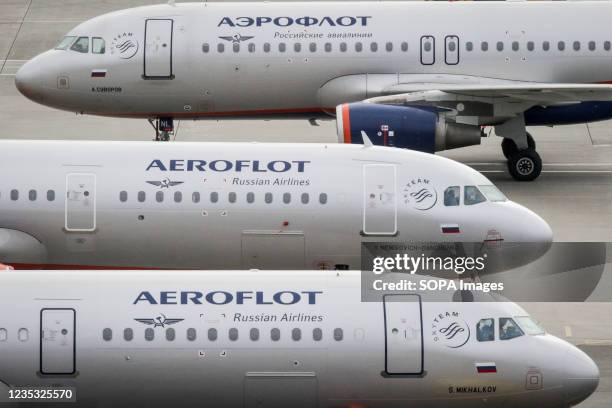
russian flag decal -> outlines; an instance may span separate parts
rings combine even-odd
[[[456,234],[460,233],[460,229],[458,224],[441,224],[441,230],[443,234]]]
[[[91,71],[91,77],[94,78],[102,78],[106,77],[107,71],[106,69],[95,69]]]
[[[476,368],[478,373],[497,373],[496,363],[494,362],[486,362],[484,363],[475,363]]]

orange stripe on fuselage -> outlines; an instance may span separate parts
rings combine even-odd
[[[351,132],[350,123],[349,104],[344,104],[342,107],[342,115],[344,139],[344,143],[349,144],[351,143]]]

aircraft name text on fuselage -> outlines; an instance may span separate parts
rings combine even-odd
[[[148,291],[141,291],[133,302],[133,304],[146,303],[156,305],[201,305],[205,303],[213,305],[223,305],[232,304],[241,305],[245,304],[268,305],[293,305],[299,303],[313,305],[317,303],[317,296],[324,293],[321,291],[303,291],[299,292],[291,291],[280,291],[269,294],[262,291],[241,291],[231,292],[219,290],[204,293],[200,291],[160,291],[158,295]]]
[[[250,27],[252,26],[261,27],[267,24],[272,24],[279,27],[287,27],[295,25],[303,26],[307,27],[312,26],[347,27],[356,26],[360,26],[364,27],[368,25],[368,21],[373,16],[348,16],[332,17],[328,16],[320,17],[305,16],[295,18],[286,16],[272,17],[264,16],[250,17],[244,16],[231,18],[226,16],[221,19],[217,26],[242,27]]]
[[[258,160],[226,160],[222,159],[210,161],[193,159],[174,159],[166,161],[159,159],[153,159],[146,168],[146,172],[155,169],[160,171],[183,172],[204,172],[208,171],[219,172],[226,172],[231,171],[240,172],[249,170],[254,173],[264,173],[268,172],[277,173],[285,173],[295,169],[299,173],[304,173],[306,168],[306,164],[312,163],[310,161],[300,160],[287,161],[283,160],[274,160],[265,162]]]

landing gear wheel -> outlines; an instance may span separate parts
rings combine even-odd
[[[517,152],[518,152],[518,148],[514,140],[508,138],[504,138],[501,144],[502,151],[505,158],[508,159]],[[528,148],[535,151],[536,147],[535,141],[530,133],[526,132]]]
[[[538,153],[532,149],[526,149],[515,152],[508,160],[508,169],[513,178],[518,181],[531,181],[537,178],[540,174],[542,170],[542,162]]]

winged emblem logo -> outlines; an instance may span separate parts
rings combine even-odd
[[[236,34],[232,36],[219,36],[218,38],[228,41],[232,42],[234,44],[238,44],[244,41],[247,41],[255,37],[253,36],[243,36],[240,34]]]
[[[155,328],[156,327],[160,327],[164,328],[164,327],[178,323],[184,320],[184,319],[171,318],[167,318],[164,314],[160,314],[160,315],[154,318],[136,318],[133,320],[147,325],[151,325]]]
[[[182,181],[171,181],[171,180],[167,178],[160,181],[147,181],[147,183],[161,188],[169,188],[178,185],[185,183]]]

